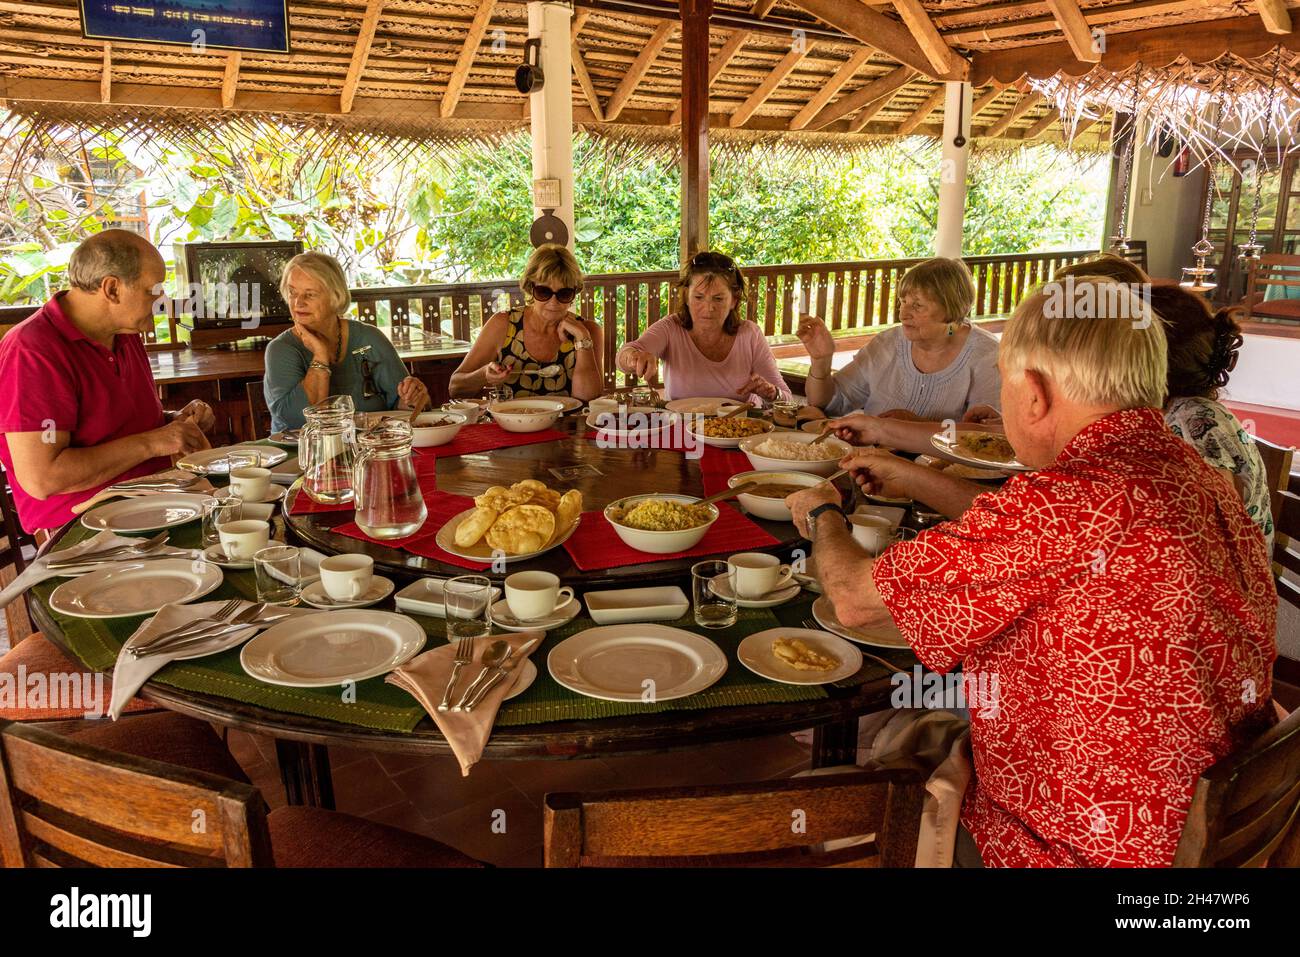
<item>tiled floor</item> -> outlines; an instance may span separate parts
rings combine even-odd
[[[453,757],[424,758],[330,749],[337,809],[438,839],[480,859],[501,866],[540,866],[542,861],[542,800],[547,792],[743,782],[785,777],[809,767],[810,750],[807,736],[781,735],[667,754],[577,760],[480,762],[463,778]],[[232,731],[228,737],[229,747],[273,808],[284,803],[272,739]]]

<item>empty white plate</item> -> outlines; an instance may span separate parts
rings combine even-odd
[[[823,595],[814,602],[811,610],[814,618],[828,632],[858,643],[875,647],[898,649],[910,649],[910,645],[891,620],[886,624],[878,628],[852,628],[843,624],[837,619],[833,605],[828,596]]]
[[[154,613],[167,604],[188,602],[214,591],[224,581],[221,568],[211,563],[183,558],[132,563],[123,562],[121,566],[104,569],[64,583],[53,591],[49,604],[52,610],[72,617],[91,618],[112,618]]]
[[[427,637],[423,629],[410,618],[395,613],[363,610],[339,610],[327,615],[316,615],[306,619],[291,619],[270,628],[246,644],[241,651],[241,663],[248,674],[267,683],[295,687],[328,687],[379,676],[400,666],[421,650]]]
[[[547,660],[549,671],[558,683],[574,692],[602,700],[654,703],[685,697],[706,689],[718,681],[727,671],[727,657],[718,646],[704,637],[679,629],[653,624],[628,624],[593,628],[574,635],[552,649]]]
[[[863,662],[862,653],[850,643],[841,638],[826,632],[799,628],[775,628],[756,633],[745,638],[738,647],[737,655],[743,665],[758,675],[781,683],[801,685],[812,685],[836,682],[857,673]],[[775,642],[784,638],[799,639],[813,650],[840,660],[839,666],[825,671],[804,671],[796,668],[777,657],[772,649]]]
[[[184,493],[156,493],[147,495],[117,500],[94,508],[82,515],[81,522],[87,528],[98,531],[106,529],[117,532],[134,532],[155,531],[180,525],[202,518],[202,501],[210,497],[206,494]]]

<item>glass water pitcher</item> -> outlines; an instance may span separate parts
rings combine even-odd
[[[305,424],[299,437],[299,462],[303,472],[303,490],[315,503],[338,504],[352,501],[354,496],[352,481],[355,453],[354,402],[349,394],[330,397],[304,410]]]
[[[389,539],[406,537],[417,531],[427,518],[427,510],[417,479],[411,456],[412,432],[409,422],[402,420],[385,420],[380,426],[359,433],[357,439],[360,449],[355,463],[353,485],[355,489],[356,522],[360,529],[372,538]]]

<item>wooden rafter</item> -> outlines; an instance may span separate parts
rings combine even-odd
[[[1277,34],[1286,34],[1292,32],[1291,18],[1285,0],[1256,0],[1255,5],[1267,32]]]
[[[605,114],[607,122],[614,122],[667,43],[677,26],[676,21],[666,20],[660,22],[633,63],[606,105]]]
[[[239,51],[231,51],[226,54],[226,60],[223,75],[221,100],[223,109],[231,109],[234,105],[242,56]]]
[[[604,122],[604,113],[578,44],[578,35],[592,12],[588,9],[577,9],[571,25],[571,54],[573,71],[592,111],[598,121]]]
[[[440,104],[439,113],[442,118],[447,118],[453,115],[471,69],[473,62],[488,26],[495,4],[495,0],[480,0],[479,6],[471,23]]]
[[[893,98],[893,94],[887,94],[867,106],[848,122],[848,131],[854,133],[861,132],[873,118],[890,104]]]
[[[988,138],[998,137],[1008,130],[1014,123],[1039,104],[1043,99],[1043,95],[1037,92],[1022,95],[1016,104],[988,128],[977,135]]]
[[[915,70],[907,66],[902,66],[868,83],[858,90],[840,98],[829,104],[808,122],[807,127],[814,130],[824,127],[835,121],[852,113],[880,98],[889,96],[908,83],[916,74]]]
[[[919,0],[893,0],[893,4],[906,26],[932,66],[936,75],[942,76],[954,72],[958,69],[957,56],[939,33]]]
[[[804,128],[811,119],[825,106],[870,58],[873,52],[870,47],[862,46],[856,50],[849,59],[822,87],[791,120],[789,129],[796,130]]]
[[[1007,85],[996,82],[991,85],[990,89],[975,99],[972,105],[971,113],[970,117],[972,121],[985,109],[998,99],[1006,90]]]
[[[791,0],[795,5],[861,42],[872,46],[901,63],[937,79],[963,80],[968,78],[969,64],[963,59],[954,55],[951,70],[938,72],[906,26],[883,15],[859,0]]]
[[[1095,63],[1100,61],[1101,51],[1094,43],[1090,28],[1075,0],[1046,0],[1047,6],[1051,11],[1076,57],[1079,61]]]
[[[378,22],[384,6],[384,0],[368,0],[351,60],[343,84],[339,100],[340,112],[345,114],[351,111],[359,84],[377,28]]]
[[[717,54],[710,61],[708,76],[710,87],[720,73],[725,69],[751,36],[751,31],[742,29],[733,32],[724,43]],[[677,107],[673,112],[670,121],[671,125],[679,125],[681,120],[681,108]]]
[[[1026,131],[1023,139],[1027,142],[1036,138],[1044,133],[1055,123],[1060,119],[1060,114],[1058,109],[1052,108],[1038,120]]]
[[[1087,118],[1079,120],[1075,127],[1072,136],[1070,136],[1070,142],[1072,142],[1080,136],[1080,135],[1099,121],[1094,118]]]
[[[812,49],[813,43],[804,42],[795,46],[784,56],[755,90],[732,115],[729,126],[736,127],[742,126],[770,96],[799,63]]]
[[[897,132],[899,136],[906,136],[911,134],[937,109],[943,105],[945,94],[945,87],[941,84],[921,105],[900,124]]]
[[[111,102],[112,84],[112,54],[111,43],[105,43],[103,47],[103,58],[100,85],[100,103],[107,104]]]

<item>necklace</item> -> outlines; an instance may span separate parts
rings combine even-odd
[[[339,365],[341,361],[343,346],[343,321],[341,317],[336,317],[337,325],[337,340],[334,365]]]

